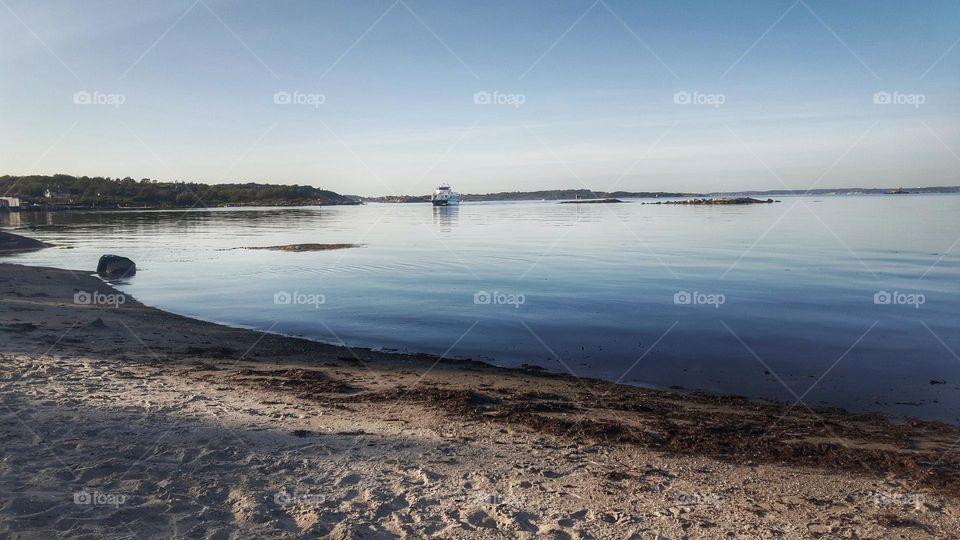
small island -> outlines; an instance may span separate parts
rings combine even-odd
[[[560,204],[593,204],[616,203],[622,203],[625,201],[615,198],[605,198],[601,199],[580,199],[564,201],[560,201]]]

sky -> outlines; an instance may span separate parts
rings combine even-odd
[[[466,193],[571,188],[602,190],[703,192],[818,187],[960,185],[960,2],[780,0],[704,1],[601,0],[541,1],[376,0],[286,1],[169,0],[159,1],[0,0],[0,174],[66,174],[212,182],[299,183],[356,195],[426,194],[441,180]]]

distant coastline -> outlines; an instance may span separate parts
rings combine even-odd
[[[342,205],[359,205],[367,202],[384,203],[429,203],[430,195],[398,195],[371,197],[345,195],[311,186],[256,183],[207,184],[196,182],[161,182],[143,179],[57,175],[0,176],[0,211],[62,211],[181,210],[199,208],[265,206],[270,207],[288,207]],[[960,193],[960,186],[930,186],[926,187],[844,188],[822,188],[807,190],[756,190],[700,193],[657,191],[592,191],[588,189],[568,189],[504,192],[463,195],[463,200],[477,202],[508,201],[580,201],[626,199],[646,199],[770,197],[796,195],[831,196],[835,195]]]
[[[859,187],[841,188],[825,188],[806,190],[788,190],[784,189],[776,190],[754,191],[720,192],[715,192],[704,194],[710,196],[771,196],[794,195],[852,195],[875,194],[892,194],[896,193],[917,194],[960,193],[960,186],[930,186],[926,187],[906,187],[864,188]]]
[[[570,200],[603,199],[646,198],[689,198],[722,197],[731,198],[751,196],[820,195],[824,196],[841,195],[886,194],[897,192],[916,194],[949,193],[960,193],[960,186],[931,186],[927,187],[908,187],[862,188],[858,187],[842,188],[826,188],[806,190],[758,190],[698,193],[694,192],[637,192],[619,191],[611,192],[576,189],[547,190],[523,192],[503,192],[484,194],[467,194],[463,196],[464,201],[473,201],[488,202],[493,201]],[[398,195],[375,197],[356,197],[362,202],[394,203],[408,203],[429,202],[429,195]]]

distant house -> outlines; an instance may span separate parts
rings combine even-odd
[[[19,209],[21,205],[19,198],[13,197],[0,197],[0,207],[7,209]]]
[[[55,191],[48,189],[46,189],[44,193],[44,198],[61,199],[68,198],[72,195],[68,192]]]

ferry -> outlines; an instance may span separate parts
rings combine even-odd
[[[441,183],[435,190],[431,197],[432,206],[450,206],[459,205],[461,197],[459,193],[451,190],[449,184]]]

